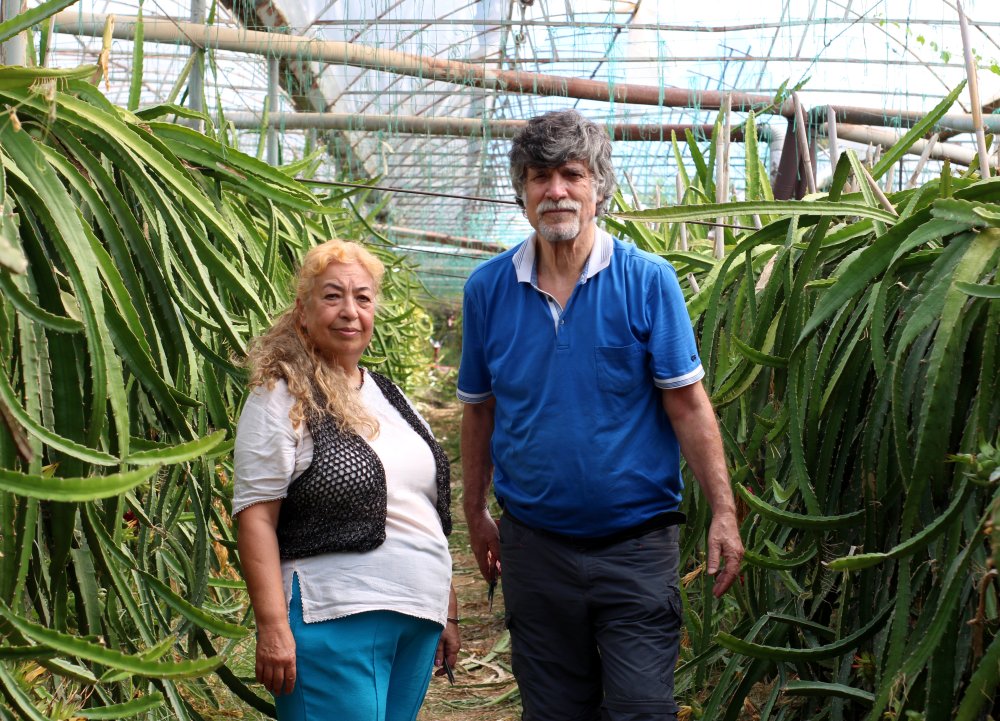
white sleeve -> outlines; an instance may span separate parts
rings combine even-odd
[[[235,479],[234,483],[233,516],[253,504],[286,498],[288,486],[311,461],[312,449],[311,436],[306,449],[303,442],[304,422],[298,430],[293,427],[288,415],[294,400],[283,381],[278,381],[273,388],[259,387],[252,390],[241,413],[236,432],[234,456]],[[303,458],[303,451],[308,451],[308,459]]]

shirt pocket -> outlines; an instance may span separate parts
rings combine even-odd
[[[646,356],[644,347],[639,342],[624,347],[610,346],[595,346],[595,358],[597,382],[599,388],[604,391],[620,395],[628,394],[645,381],[648,375],[646,367]]]

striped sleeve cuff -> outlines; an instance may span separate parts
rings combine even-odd
[[[664,389],[672,389],[679,388],[694,384],[702,379],[705,374],[703,367],[700,363],[696,368],[689,372],[680,376],[669,378],[654,378],[654,384],[657,388]]]
[[[486,401],[493,395],[491,391],[480,393],[467,393],[460,389],[457,389],[457,398],[464,403],[471,404],[478,404]]]

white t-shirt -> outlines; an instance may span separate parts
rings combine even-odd
[[[316,622],[374,610],[388,610],[445,624],[451,577],[451,557],[436,508],[437,492],[435,463],[429,447],[384,397],[375,382],[367,377],[361,389],[361,400],[380,424],[379,437],[368,441],[385,468],[387,483],[386,541],[369,552],[338,552],[281,562],[286,603],[290,599],[293,574],[298,575],[305,622]],[[252,391],[239,418],[235,446],[234,515],[256,503],[285,498],[289,484],[311,465],[314,444],[306,423],[294,429],[288,415],[294,401],[283,379],[270,390],[260,386]]]

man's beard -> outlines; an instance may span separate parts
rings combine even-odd
[[[579,235],[581,228],[579,213],[582,207],[582,203],[566,199],[558,202],[548,200],[540,202],[537,208],[538,216],[538,223],[537,234],[544,240],[551,243],[569,241],[574,239]],[[548,223],[544,215],[545,211],[558,210],[570,210],[575,213],[569,220],[558,223]]]

